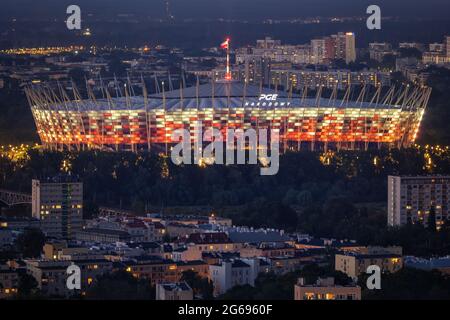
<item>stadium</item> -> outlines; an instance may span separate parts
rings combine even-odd
[[[167,150],[172,143],[172,134],[174,130],[182,128],[192,131],[196,122],[200,120],[204,129],[215,128],[225,133],[227,129],[259,129],[264,128],[278,130],[280,138],[280,151],[295,150],[362,149],[387,147],[394,148],[407,147],[414,143],[432,90],[426,87],[413,88],[406,86],[399,90],[378,87],[370,90],[364,86],[356,90],[349,87],[346,92],[339,93],[336,88],[326,98],[320,86],[310,97],[306,88],[293,95],[292,90],[283,91],[230,80],[223,80],[189,87],[148,94],[145,84],[141,83],[142,95],[133,95],[133,90],[127,85],[114,88],[102,88],[102,98],[96,98],[91,90],[87,90],[87,98],[82,98],[76,86],[72,86],[70,95],[59,85],[57,89],[44,86],[26,88],[26,92],[41,141],[44,147],[53,150],[77,150],[96,149],[116,151]],[[115,92],[114,98],[110,91]]]

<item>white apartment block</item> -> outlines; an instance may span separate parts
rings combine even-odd
[[[400,226],[409,223],[421,223],[427,226],[431,208],[434,208],[436,217],[436,224],[438,227],[443,224],[446,219],[450,219],[449,204],[450,206],[450,176],[388,176],[388,226]]]
[[[41,180],[32,180],[32,216],[40,220],[42,230],[48,237],[65,238],[73,238],[76,232],[82,229],[83,196],[83,183],[77,182],[71,177],[58,177],[53,179],[43,181]]]
[[[254,283],[259,273],[259,259],[236,259],[234,260],[227,260],[217,264],[209,265],[209,277],[214,286],[214,295],[217,296],[226,292],[236,286],[249,285],[254,286]]]

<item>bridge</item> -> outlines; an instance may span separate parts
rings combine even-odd
[[[0,189],[0,202],[2,202],[9,206],[12,206],[22,204],[31,204],[32,200],[32,196],[29,194],[22,193],[8,190]]]

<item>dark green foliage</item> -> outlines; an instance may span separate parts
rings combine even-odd
[[[33,299],[33,300],[37,299],[42,298],[39,291],[38,286],[38,284],[34,277],[26,273],[19,273],[19,277],[18,292],[17,299]]]
[[[368,290],[365,285],[367,277],[361,277],[359,282],[361,287],[363,288],[362,297],[364,299],[383,300],[446,300],[450,299],[450,278],[437,271],[430,272],[408,268],[403,268],[403,269],[393,274],[387,274],[382,276],[381,281],[381,290]]]
[[[191,288],[193,289],[195,295],[201,296],[202,298],[207,300],[213,298],[213,292],[214,288],[212,282],[205,278],[200,277],[196,272],[189,270],[182,273],[181,281],[186,281]]]
[[[87,290],[86,297],[87,299],[98,300],[155,300],[155,290],[150,285],[149,280],[139,280],[133,277],[130,273],[123,271],[119,271],[114,273],[109,274],[98,277],[97,281]]]
[[[35,258],[40,257],[45,240],[45,235],[38,229],[28,229],[18,237],[16,243],[19,250],[22,254],[24,258]]]

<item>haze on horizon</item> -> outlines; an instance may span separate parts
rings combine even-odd
[[[178,18],[192,18],[196,19],[203,18],[258,19],[308,17],[315,16],[364,16],[367,5],[376,4],[381,7],[383,15],[387,16],[437,18],[449,18],[450,6],[450,1],[446,0],[337,0],[200,0],[170,0],[172,13]],[[126,13],[152,17],[164,17],[165,13],[164,0],[37,0],[2,0],[0,15],[2,19],[17,18],[21,19],[59,17],[64,14],[68,5],[75,4],[79,5],[85,12],[99,16],[112,16]]]

